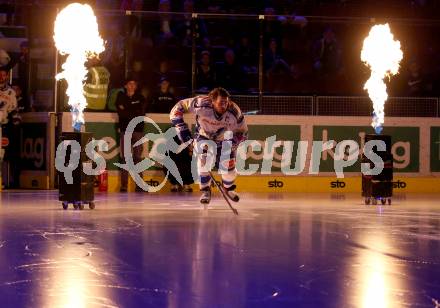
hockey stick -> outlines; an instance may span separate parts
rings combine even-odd
[[[238,215],[238,213],[237,209],[232,206],[229,200],[229,198],[226,194],[223,189],[218,183],[215,179],[211,171],[209,171],[209,176],[210,174],[211,179],[215,184],[218,189],[221,193],[227,203],[229,207],[233,212],[236,215]]]

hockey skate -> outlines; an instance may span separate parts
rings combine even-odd
[[[206,187],[206,188],[201,189],[202,194],[200,198],[200,203],[205,204],[209,204],[211,199],[211,191],[210,187]]]
[[[179,185],[175,184],[176,185],[172,185],[171,188],[171,192],[179,192],[180,188]]]
[[[229,200],[230,198],[226,191],[226,189],[221,184],[216,181],[211,171],[209,171],[209,174],[211,178],[212,182],[218,189],[221,193],[228,205],[235,215],[238,215],[238,211],[232,206]],[[235,189],[235,186],[234,187]]]
[[[193,190],[191,186],[190,185],[186,185],[184,184],[182,189],[184,193],[185,192],[193,192]]]
[[[240,199],[238,193],[234,190],[236,189],[236,185],[233,185],[227,188],[224,185],[222,188],[230,200],[235,201],[233,202],[238,202]]]

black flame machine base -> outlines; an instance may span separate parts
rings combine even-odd
[[[92,160],[88,158],[85,152],[86,145],[92,140],[92,134],[87,132],[62,132],[60,142],[63,142],[67,148],[65,162],[65,167],[72,160],[71,155],[72,147],[67,145],[73,141],[79,142],[81,149],[78,167],[72,172],[73,181],[71,184],[67,183],[64,174],[60,172],[59,175],[59,200],[62,201],[63,209],[67,209],[69,204],[73,205],[74,209],[78,209],[83,210],[85,204],[88,204],[90,209],[95,209],[94,198],[94,176],[88,175],[84,173],[84,166],[88,164],[92,165]]]
[[[385,135],[368,134],[365,138],[365,142],[372,140],[381,140],[385,142],[386,146],[386,151],[377,151],[376,146],[372,149],[377,155],[381,157],[384,163],[384,167],[381,173],[377,175],[366,175],[362,174],[362,195],[365,199],[365,204],[371,204],[376,205],[380,201],[384,206],[387,202],[391,206],[391,199],[393,192],[393,157],[391,153],[391,136]],[[362,163],[369,163],[372,169],[374,165],[363,153],[362,158]]]

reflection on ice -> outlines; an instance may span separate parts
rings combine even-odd
[[[435,197],[403,198],[390,207],[365,207],[360,196],[351,195],[335,198],[330,195],[308,195],[244,194],[239,206],[240,216],[234,217],[219,196],[215,196],[207,211],[198,206],[198,195],[139,195],[103,194],[97,196],[97,209],[93,211],[63,211],[55,195],[12,194],[3,193],[0,197],[0,293],[1,306],[70,307],[295,307],[399,307],[406,306],[437,307],[440,290],[440,208]]]

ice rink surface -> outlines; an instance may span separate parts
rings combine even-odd
[[[276,307],[440,307],[440,195],[397,195],[392,206],[365,206],[360,195],[298,194],[244,194],[238,206],[239,216],[234,216],[217,193],[207,211],[198,205],[198,194],[97,194],[95,210],[63,210],[57,192],[2,192],[0,196],[0,307]]]

